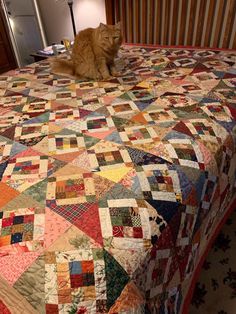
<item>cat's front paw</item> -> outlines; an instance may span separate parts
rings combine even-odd
[[[91,79],[96,80],[94,81],[98,81],[102,80],[102,77],[100,73],[99,72],[95,72],[91,77]]]
[[[108,75],[104,75],[102,79],[104,81],[110,80],[112,77],[113,76]]]
[[[116,69],[111,69],[111,74],[113,77],[117,77],[121,75],[120,74]]]
[[[102,76],[99,74],[97,74],[97,76],[95,78],[96,81],[101,81],[102,80]]]

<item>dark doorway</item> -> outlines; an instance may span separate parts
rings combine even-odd
[[[17,67],[13,51],[11,44],[8,30],[5,22],[5,18],[2,9],[1,4],[0,7],[0,73],[3,73]]]

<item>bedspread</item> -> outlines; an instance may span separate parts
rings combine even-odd
[[[204,50],[164,49],[152,47],[122,46],[117,63],[121,76],[105,82],[84,81],[76,80],[51,73],[48,60],[6,73],[0,77],[0,297],[0,313],[44,314],[69,313],[87,314],[94,313],[146,313],[175,314],[183,312],[183,305],[195,270],[215,230],[226,214],[235,195],[236,139],[236,53],[231,52]]]

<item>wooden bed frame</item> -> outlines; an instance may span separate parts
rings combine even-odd
[[[236,0],[105,0],[107,21],[108,24],[113,24],[121,20],[123,27],[124,42],[131,43],[136,43],[162,45],[183,46],[236,49]]]

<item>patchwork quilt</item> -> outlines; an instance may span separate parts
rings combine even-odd
[[[51,73],[48,60],[6,73],[0,79],[0,313],[48,314],[141,313],[175,314],[180,313],[195,269],[212,235],[226,213],[235,195],[236,139],[236,53],[230,52],[201,50],[165,49],[123,46],[117,61],[121,76],[105,82],[84,81],[76,80]]]

